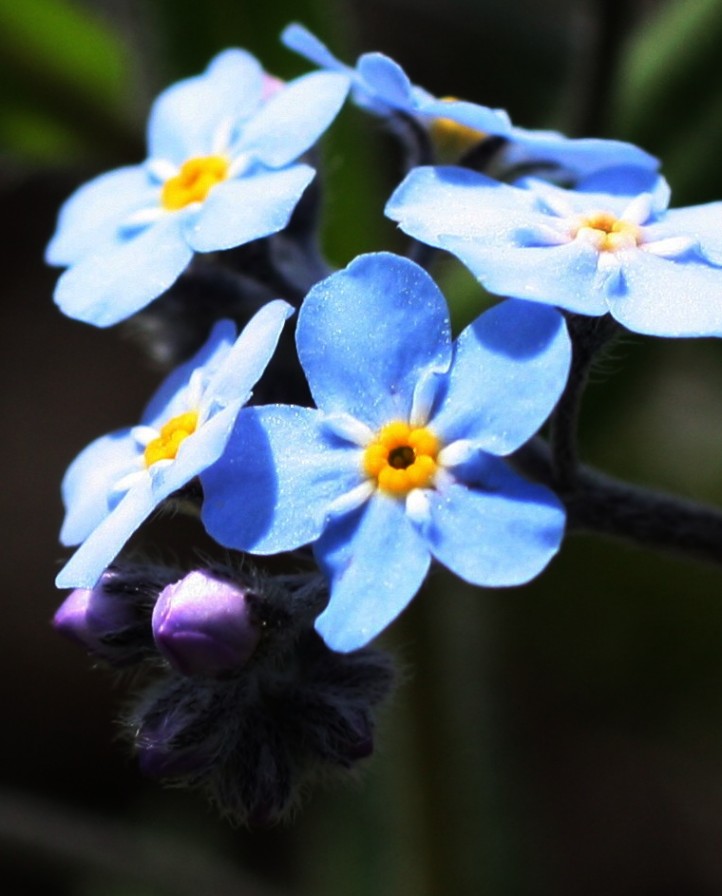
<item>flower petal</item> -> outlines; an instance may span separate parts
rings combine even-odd
[[[140,481],[130,489],[115,508],[91,533],[66,564],[58,575],[55,583],[58,588],[92,588],[132,534],[149,515],[156,505],[152,495],[150,476]]]
[[[553,309],[527,302],[508,300],[488,310],[461,333],[456,343],[454,361],[439,399],[439,411],[433,415],[431,426],[446,443],[460,439],[472,440],[485,451],[495,454],[507,454],[529,439],[549,416],[566,383],[571,357],[571,346],[563,318]]]
[[[535,301],[591,316],[603,315],[609,310],[604,292],[597,288],[599,252],[590,245],[579,240],[560,245],[522,247],[510,246],[489,249],[483,238],[471,240],[445,236],[440,242],[441,246],[461,260],[491,293]]]
[[[156,391],[143,412],[141,423],[158,429],[171,418],[194,408],[189,407],[186,401],[186,394],[191,376],[196,369],[204,367],[204,377],[206,383],[226,358],[236,339],[236,326],[232,321],[223,319],[215,324],[206,342],[193,357],[173,370],[165,379]]]
[[[699,241],[703,255],[715,264],[722,264],[722,202],[715,202],[706,204],[684,208],[668,210],[664,217],[664,229],[669,231],[669,236],[690,235]]]
[[[180,214],[170,214],[130,239],[106,244],[65,272],[58,281],[54,296],[55,302],[65,314],[73,318],[102,327],[110,326],[128,317],[148,304],[173,284],[185,268],[193,254],[180,232]]]
[[[412,112],[414,107],[413,98],[413,87],[407,75],[397,63],[382,53],[375,52],[361,55],[357,62],[356,70],[370,97],[376,100],[382,100],[383,104],[373,103],[374,107],[382,105],[408,112]]]
[[[407,605],[421,586],[430,564],[429,549],[406,517],[403,502],[377,493],[373,498],[355,512],[331,522],[315,546],[314,551],[322,569],[329,578],[331,595],[328,606],[316,621],[316,629],[331,649],[345,653],[362,647],[386,627]]]
[[[46,250],[45,261],[52,265],[66,266],[74,264],[84,256],[96,250],[98,245],[115,239],[124,220],[132,213],[158,202],[158,187],[151,184],[144,166],[133,166],[110,171],[81,186],[62,206],[58,219],[57,229]]]
[[[347,268],[332,275],[312,288],[301,307],[297,330],[298,353],[317,405],[328,413],[347,413],[374,429],[392,419],[408,419],[415,386],[421,375],[430,370],[446,371],[451,359],[450,331],[446,303],[437,286],[424,270],[412,262],[389,253],[376,253],[358,257]]]
[[[325,45],[307,29],[298,23],[290,23],[281,34],[281,40],[283,44],[321,67],[337,71],[351,72],[352,70],[335,57]]]
[[[225,453],[220,461],[200,475],[205,497],[201,518],[210,535],[226,546],[261,554],[271,554],[296,548],[317,538],[324,525],[329,504],[362,482],[361,451],[357,446],[349,446],[323,426],[321,414],[316,410],[297,407],[266,406],[257,408],[245,408],[239,415]]]
[[[64,475],[61,488],[66,515],[61,528],[60,541],[65,546],[79,544],[92,532],[109,513],[113,505],[110,497],[115,483],[131,472],[142,469],[139,460],[141,450],[127,428],[96,439],[79,453],[70,465]]]
[[[262,90],[262,69],[257,60],[247,52],[237,49],[229,49],[215,57],[204,74],[185,79],[171,86],[161,93],[153,105],[148,125],[149,156],[170,160],[179,165],[191,157],[208,155],[216,151],[213,142],[217,132],[227,121],[246,118],[254,112],[261,102]]]
[[[509,165],[524,164],[536,161],[554,163],[578,176],[583,176],[604,168],[620,166],[635,166],[654,171],[659,167],[659,160],[631,143],[615,140],[592,138],[571,139],[555,131],[529,130],[514,126],[510,134],[510,142],[505,153],[505,160]]]
[[[298,164],[280,171],[262,171],[257,174],[226,181],[216,186],[210,193],[196,216],[186,218],[184,229],[185,237],[191,248],[199,253],[228,249],[277,232],[284,228],[305,189],[315,175],[315,170],[306,165]]]
[[[476,172],[451,166],[414,168],[393,193],[384,210],[386,215],[397,222],[404,232],[430,245],[439,246],[441,236],[450,235],[471,238],[481,238],[486,246],[503,246],[513,239],[517,230],[539,219],[535,209],[535,198],[531,192],[511,187]]]
[[[610,312],[619,322],[632,331],[645,334],[671,337],[694,336],[722,336],[722,269],[688,260],[677,262],[672,259],[660,258],[646,251],[630,251],[623,265],[623,286],[619,293],[609,297]]]
[[[283,167],[296,159],[316,142],[333,121],[344,102],[349,89],[350,80],[347,75],[334,72],[316,72],[296,79],[272,96],[243,129],[241,139],[237,147],[239,151],[251,154],[265,165],[274,168]]]
[[[294,309],[285,301],[278,299],[270,302],[260,308],[247,324],[233,346],[209,380],[206,391],[215,404],[223,405],[240,398],[244,403],[250,395],[253,387],[260,378],[276,348],[285,321],[294,313]]]
[[[494,587],[518,585],[529,581],[541,571],[557,551],[564,533],[565,513],[558,499],[547,488],[523,480],[502,461],[487,455],[483,455],[458,474],[466,480],[446,483],[438,490],[428,490],[431,522],[422,528],[432,554],[453,572],[472,584]]]

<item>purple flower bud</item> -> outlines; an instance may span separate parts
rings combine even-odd
[[[226,581],[220,580],[203,571],[193,571],[177,582],[166,586],[160,594],[153,612],[152,623],[153,633],[158,649],[178,671],[185,675],[218,675],[244,666],[255,650],[260,639],[260,629],[254,620],[248,591]]]
[[[117,665],[133,662],[141,645],[135,642],[145,640],[137,637],[139,622],[139,609],[126,591],[117,585],[118,574],[112,570],[107,570],[93,589],[78,588],[72,591],[58,609],[53,620],[54,627],[63,634],[79,643],[92,653]]]

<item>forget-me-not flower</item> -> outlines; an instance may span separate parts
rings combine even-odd
[[[631,331],[658,336],[722,336],[722,202],[668,210],[669,191],[664,180],[636,195],[626,195],[624,187],[644,180],[636,170],[617,169],[582,182],[580,190],[566,190],[535,179],[526,179],[521,186],[505,185],[477,173],[456,167],[430,167],[414,169],[391,196],[385,211],[407,233],[425,243],[448,250],[464,262],[485,287],[493,293],[541,302],[593,317],[609,313]]]
[[[554,165],[575,176],[581,176],[611,165],[632,165],[654,169],[658,168],[658,161],[640,148],[622,141],[593,138],[569,139],[559,132],[548,130],[529,130],[514,125],[505,111],[454,98],[437,98],[420,86],[414,85],[401,67],[386,55],[376,52],[361,54],[354,67],[348,66],[336,58],[322,42],[301,25],[293,23],[283,31],[282,40],[289,47],[324,69],[347,74],[351,80],[353,100],[360,106],[377,115],[388,116],[399,112],[413,117],[428,129],[433,141],[443,156],[450,149],[456,156],[490,136],[502,137],[508,142],[504,150],[504,166],[508,170],[522,164],[546,163]]]
[[[311,166],[295,161],[314,144],[335,117],[348,92],[349,78],[341,73],[318,72],[284,84],[265,74],[257,60],[245,51],[230,49],[215,57],[204,74],[181,81],[165,90],[154,103],[148,125],[149,157],[145,163],[108,172],[80,188],[61,208],[57,230],[46,251],[48,263],[70,267],[59,279],[54,299],[66,315],[100,326],[108,326],[131,316],[171,286],[195,254],[228,249],[275,233],[284,228],[315,171]]]
[[[204,347],[192,358],[169,375],[148,404],[139,425],[101,437],[86,447],[70,465],[63,480],[62,490],[66,513],[60,537],[64,546],[81,545],[56,578],[57,587],[92,588],[131,535],[163,500],[182,487],[221,456],[238,414],[273,353],[285,320],[293,311],[283,300],[274,300],[260,309],[236,339],[236,326],[229,320],[218,321]]]
[[[566,382],[570,355],[569,341],[561,315],[552,309],[523,302],[505,302],[480,317],[452,343],[447,306],[440,291],[425,271],[411,261],[384,252],[360,257],[310,290],[300,310],[296,337],[299,356],[318,409],[279,405],[243,409],[222,459],[200,476],[205,496],[202,518],[209,533],[224,545],[267,555],[313,542],[315,555],[330,584],[330,600],[316,627],[331,648],[346,652],[363,646],[397,616],[421,586],[433,557],[470,583],[491,586],[521,585],[537,575],[558,549],[566,516],[557,498],[545,488],[522,479],[500,457],[513,451],[535,433],[553,408]]]

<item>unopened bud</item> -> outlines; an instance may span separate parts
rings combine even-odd
[[[149,644],[147,611],[134,599],[134,595],[120,586],[118,574],[113,570],[107,570],[93,589],[74,589],[55,613],[53,626],[63,634],[79,643],[92,653],[116,665],[123,665],[137,660],[141,654],[147,652]]]
[[[254,653],[260,639],[261,632],[253,617],[250,592],[229,582],[218,579],[203,571],[193,571],[177,582],[166,586],[160,594],[153,612],[152,623],[153,633],[158,649],[174,667],[184,675],[219,675],[243,667]]]

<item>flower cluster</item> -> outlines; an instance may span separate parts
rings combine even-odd
[[[374,709],[391,685],[388,661],[367,648],[420,590],[433,563],[476,586],[501,587],[525,584],[542,572],[562,544],[577,474],[572,451],[557,450],[593,355],[613,330],[598,323],[610,319],[635,332],[660,336],[722,336],[722,203],[669,210],[670,191],[653,157],[632,144],[519,128],[503,111],[427,93],[388,57],[373,52],[346,66],[301,25],[290,25],[283,41],[322,69],[283,84],[243,50],[226,50],[205,71],[163,91],[150,112],[147,162],[104,174],[78,190],[62,208],[46,259],[67,269],[58,280],[54,299],[65,314],[103,328],[132,317],[146,344],[164,338],[184,361],[169,373],[135,426],[98,438],[68,468],[62,489],[66,512],[60,541],[77,549],[58,575],[58,587],[74,589],[55,617],[56,627],[114,666],[141,664],[151,680],[127,720],[144,771],[201,787],[222,809],[245,821],[272,821],[294,803],[300,784],[323,766],[348,767],[371,751]],[[338,271],[327,266],[317,246],[319,189],[309,189],[320,155],[315,146],[348,97],[386,124],[407,151],[404,174],[384,210],[412,239],[408,257],[380,251],[358,257]],[[156,509],[169,506],[192,513],[218,548],[218,556],[171,569],[128,558],[127,542]],[[446,300],[427,270],[411,258],[433,259],[435,249],[454,254],[499,301],[454,335]],[[178,319],[185,320],[192,338],[172,346]],[[182,282],[193,275],[203,287],[191,294]],[[542,434],[550,416],[551,462]]]

